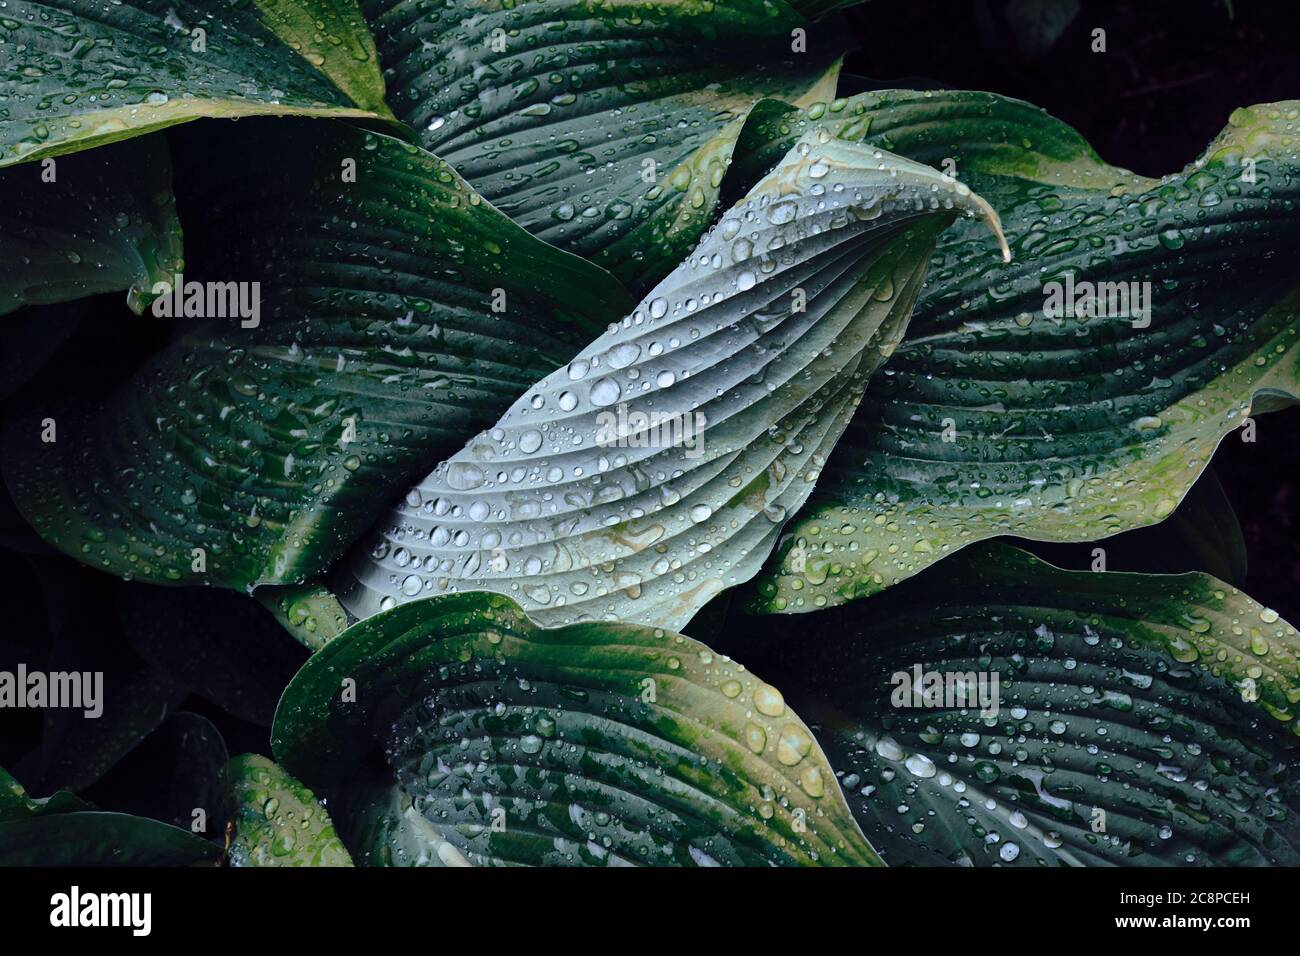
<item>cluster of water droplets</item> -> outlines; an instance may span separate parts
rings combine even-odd
[[[862,696],[866,682],[854,667],[836,670],[857,675],[841,692],[837,675],[818,688],[842,727],[848,712],[855,726],[822,737],[844,791],[867,836],[889,863],[936,863],[936,856],[958,865],[1041,864],[1278,862],[1300,859],[1295,813],[1300,796],[1289,776],[1289,739],[1294,737],[1296,631],[1274,612],[1229,589],[1146,580],[1129,592],[1101,596],[1072,590],[1071,575],[1059,573],[1049,581],[1017,583],[1015,573],[994,572],[983,598],[961,590],[933,611],[933,620],[951,622],[944,630],[894,630],[889,613],[849,637],[846,656],[869,656],[877,694]],[[939,698],[931,708],[900,709],[896,672],[912,673],[915,657],[926,672],[999,676],[997,713]],[[906,638],[881,646],[880,630]],[[1028,610],[1033,603],[1060,605],[1062,610]]]
[[[741,119],[764,95],[795,101],[819,82],[829,63],[806,55],[789,62],[789,16],[713,5],[666,5],[649,17],[638,5],[608,4],[595,11],[582,6],[516,3],[473,5],[451,2],[440,4],[397,4],[371,17],[381,51],[391,51],[385,62],[390,99],[398,116],[419,133],[422,145],[454,163],[491,202],[533,233],[558,246],[610,266],[624,279],[659,278],[712,219]]]
[[[335,866],[350,865],[347,852],[339,841],[329,817],[312,792],[263,757],[247,755],[232,762],[235,838],[228,852],[232,866]]]
[[[467,645],[458,631],[411,689],[386,734],[385,751],[410,811],[421,823],[392,819],[388,842],[401,846],[427,826],[422,843],[448,841],[470,863],[550,865],[749,865],[784,862],[861,862],[871,854],[859,838],[810,731],[788,708],[781,693],[728,659],[679,634],[613,625],[606,642],[572,644],[563,632],[530,636],[504,625],[480,630]],[[548,663],[539,668],[530,659],[553,660],[545,646],[551,639],[606,655],[619,650],[628,666],[595,680],[577,661],[571,682]],[[408,849],[403,851],[433,863],[439,853]]]
[[[109,137],[179,115],[285,111],[351,106],[350,102],[315,68],[325,61],[318,52],[349,36],[338,23],[319,21],[310,36],[297,34],[298,24],[263,21],[255,7],[227,6],[217,13],[186,4],[134,6],[102,0],[67,11],[25,0],[4,0],[0,7],[0,44],[15,54],[0,71],[0,84],[9,114],[23,119],[13,123],[15,138],[0,140],[0,158],[28,156],[65,141]],[[195,30],[203,30],[204,52],[194,52]],[[363,45],[353,43],[353,52],[365,52]]]

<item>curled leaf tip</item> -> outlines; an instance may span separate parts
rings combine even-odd
[[[1001,224],[1000,218],[992,206],[979,195],[972,192],[971,197],[978,211],[979,216],[988,226],[998,240],[1002,261],[1009,264],[1012,260],[1012,254]]]

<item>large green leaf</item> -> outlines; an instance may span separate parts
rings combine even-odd
[[[408,604],[355,625],[312,657],[285,692],[272,733],[280,764],[315,787],[345,785],[341,806],[360,820],[341,829],[370,841],[352,847],[362,861],[400,865],[472,862],[476,864],[643,865],[871,864],[877,859],[854,825],[819,747],[777,690],[691,638],[656,629],[618,623],[590,623],[549,630],[537,628],[507,597],[482,593],[439,597]],[[377,784],[368,768],[380,753],[387,757],[396,786]]]
[[[255,3],[233,3],[216,0],[10,0],[0,12],[0,166],[56,156],[121,140],[202,117],[234,118],[257,115],[299,115],[370,118],[390,117],[383,105],[383,88],[372,46],[354,0],[259,0]]]
[[[798,52],[791,32],[809,23],[783,0],[496,0],[428,2],[421,0],[363,0],[384,66],[393,112],[417,131],[422,145],[446,159],[492,202],[540,238],[604,265],[635,288],[646,289],[681,261],[713,219],[724,174],[749,112],[766,97],[805,104],[833,98],[838,68],[834,43],[814,34]]]
[[[787,117],[772,123],[768,156],[811,123],[940,165],[950,156],[959,175],[1001,212],[1016,258],[1005,267],[978,256],[979,235],[964,226],[943,237],[906,340],[872,383],[810,506],[788,530],[776,567],[761,581],[752,606],[779,611],[810,610],[883,589],[970,542],[1001,534],[1056,541],[1090,540],[1160,521],[1174,510],[1225,434],[1254,414],[1295,400],[1300,247],[1298,103],[1241,108],[1203,156],[1178,175],[1147,181],[1102,164],[1075,132],[1033,108],[987,94],[891,92],[840,101],[817,121]],[[1045,283],[1067,281],[1149,283],[1149,327],[1138,316],[1047,317]],[[760,162],[764,149],[747,150]]]
[[[177,339],[110,396],[51,397],[10,418],[3,465],[7,484],[20,511],[45,539],[76,558],[120,576],[158,583],[206,583],[238,588],[299,581],[328,565],[412,481],[500,413],[515,396],[566,359],[630,304],[614,279],[581,259],[548,247],[481,200],[449,166],[417,147],[340,124],[248,120],[234,143],[217,124],[190,127],[178,155],[202,154],[212,175],[181,190],[185,206],[199,211],[209,227],[190,230],[203,254],[185,281],[260,281],[260,324],[183,318]],[[57,421],[57,442],[43,441],[46,417]],[[341,180],[348,160],[356,162],[356,182]]]
[[[1297,776],[1300,639],[1292,626],[1239,591],[1205,574],[1157,575],[1060,571],[1006,545],[986,543],[966,549],[938,567],[883,594],[822,613],[815,618],[826,640],[779,641],[784,650],[763,663],[782,670],[786,693],[816,729],[863,830],[889,864],[1036,865],[1296,865],[1300,860],[1300,780]],[[899,674],[915,676],[915,669],[960,680],[997,692],[963,707],[960,697],[915,698]]]
[[[233,836],[227,854],[230,865],[238,867],[351,867],[352,860],[336,834],[330,818],[313,793],[271,761],[258,755],[246,754],[231,760],[227,770],[231,788]]]
[[[753,577],[772,547],[786,516],[801,506],[862,392],[864,382],[896,344],[906,324],[935,236],[959,214],[986,218],[996,231],[996,218],[977,196],[926,167],[849,143],[823,142],[813,133],[728,213],[684,263],[651,292],[630,315],[521,397],[503,417],[416,486],[338,576],[339,600],[358,619],[423,595],[489,589],[509,594],[542,624],[611,618],[679,629],[717,592]],[[980,255],[994,258],[988,238]]]
[[[23,306],[56,303],[100,293],[129,289],[128,300],[138,312],[152,297],[152,286],[181,268],[181,230],[171,193],[171,171],[165,143],[158,137],[148,137],[57,160],[53,167],[27,166],[0,170],[0,190],[7,198],[0,210],[0,260],[7,264],[0,278],[0,315]]]

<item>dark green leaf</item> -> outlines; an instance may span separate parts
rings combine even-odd
[[[60,790],[45,798],[31,798],[25,788],[9,773],[0,766],[0,823],[8,822],[48,814],[68,813],[91,808],[89,804],[68,790]]]
[[[165,142],[161,137],[145,137],[38,166],[32,165],[0,170],[0,189],[7,199],[0,209],[0,260],[8,264],[0,278],[0,315],[28,304],[45,305],[106,292],[129,290],[128,301],[138,313],[151,298],[153,285],[181,269],[182,235],[171,191],[171,169]],[[3,323],[8,336],[13,319]]]
[[[62,787],[78,791],[94,783],[161,724],[184,697],[185,687],[171,674],[151,664],[132,651],[116,623],[111,590],[113,582],[60,556],[53,558],[33,558],[51,615],[53,642],[43,675],[50,696],[60,682],[80,689],[79,702],[55,707],[52,697],[43,712],[44,729],[39,760],[39,785],[46,790]]]
[[[174,714],[83,795],[98,807],[151,818],[209,838],[220,837],[226,800],[226,768],[229,758],[221,733],[211,722],[198,714],[182,712]]]
[[[220,855],[218,847],[176,827],[146,818],[98,811],[68,791],[60,791],[47,798],[33,799],[7,771],[0,767],[0,866],[185,866],[216,862]]]
[[[1300,102],[1237,109],[1225,130],[1198,161],[1162,181],[1145,180],[1101,163],[1074,131],[1027,105],[980,93],[887,91],[842,101],[816,121],[787,117],[772,124],[770,154],[812,124],[943,166],[945,156],[955,160],[958,175],[1001,211],[1016,260],[1005,267],[978,255],[982,236],[962,225],[941,240],[906,340],[875,378],[806,511],[790,526],[772,571],[761,580],[751,606],[778,611],[810,610],[881,590],[974,541],[1005,534],[1050,541],[1091,540],[1160,521],[1173,512],[1224,436],[1256,413],[1292,402],[1297,394],[1300,232],[1300,146],[1296,131]],[[1147,283],[1149,314],[1049,317],[1049,282]]]
[[[540,238],[597,262],[640,291],[650,287],[686,256],[714,217],[723,176],[749,112],[766,97],[804,105],[833,99],[839,67],[835,43],[810,31],[805,51],[795,51],[792,31],[809,27],[808,21],[782,0],[546,0],[425,3],[420,0],[362,0],[384,65],[393,112],[419,133],[420,143],[452,164],[490,201]]]
[[[617,282],[596,267],[544,245],[480,199],[445,163],[413,146],[338,124],[249,120],[233,142],[217,124],[192,129],[188,149],[201,150],[212,176],[186,189],[187,203],[218,227],[201,241],[203,269],[184,281],[261,282],[259,325],[179,318],[179,337],[113,394],[39,403],[8,421],[4,462],[6,482],[19,509],[46,540],[84,562],[121,576],[156,583],[200,583],[247,589],[257,584],[299,582],[327,566],[409,483],[499,414],[519,392],[558,365],[629,304]],[[47,417],[57,421],[57,442],[42,441]],[[346,161],[356,161],[356,182],[342,178]]]
[[[184,830],[147,818],[101,811],[82,811],[0,823],[0,866],[75,867],[113,866],[186,866],[215,864],[220,856],[220,848]]]
[[[154,587],[133,583],[118,585],[113,595],[127,641],[144,659],[236,717],[269,726],[282,691],[308,655],[285,631],[270,612],[249,596],[214,589]]]
[[[775,689],[692,639],[662,630],[617,623],[591,623],[550,630],[536,628],[513,602],[502,596],[480,593],[413,602],[355,625],[312,657],[287,690],[273,728],[273,746],[282,765],[313,785],[355,790],[342,804],[363,818],[344,830],[372,841],[354,848],[363,861],[402,865],[471,862],[475,864],[645,865],[871,864],[876,857],[857,831],[814,738]],[[401,792],[373,780],[366,760],[385,753]]]
[[[782,669],[784,686],[817,731],[863,830],[889,864],[1038,865],[1248,865],[1300,863],[1300,780],[1297,776],[1300,638],[1293,627],[1234,588],[1204,574],[1156,575],[1060,571],[1006,545],[986,543],[965,549],[937,568],[882,594],[816,615],[821,640],[784,638],[763,666]],[[928,704],[912,692],[917,667],[955,689],[963,680],[992,692],[984,698],[937,695]]]

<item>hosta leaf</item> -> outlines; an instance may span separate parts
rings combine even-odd
[[[235,118],[262,114],[384,118],[381,81],[354,0],[269,0],[240,4],[201,0],[9,0],[0,19],[0,166],[64,154],[117,141],[203,117]]]
[[[233,836],[227,854],[230,865],[238,867],[351,867],[353,861],[336,834],[331,819],[312,792],[270,760],[257,755],[246,754],[231,760],[227,770],[231,787]]]
[[[791,525],[775,569],[761,581],[752,606],[781,611],[808,610],[878,591],[971,542],[1003,533],[1050,541],[1091,540],[1160,521],[1174,510],[1223,437],[1252,414],[1295,400],[1299,291],[1294,270],[1300,255],[1298,103],[1241,108],[1205,154],[1183,172],[1155,182],[1102,165],[1074,132],[1027,106],[984,94],[893,92],[846,100],[815,123],[942,165],[942,155],[955,158],[957,171],[1002,213],[1016,257],[1008,267],[980,258],[976,231],[960,227],[941,241],[906,340],[872,383],[807,512]],[[1147,283],[1149,316],[1048,317],[1046,282]],[[805,125],[788,118],[774,124],[776,150]]]
[[[152,297],[151,288],[181,268],[182,239],[171,191],[171,171],[165,143],[160,137],[148,137],[58,160],[53,167],[27,166],[0,170],[0,189],[7,198],[0,210],[0,260],[8,264],[0,278],[0,315],[26,305],[52,304],[99,293],[130,289],[128,300],[138,312]]]
[[[195,713],[182,712],[174,714],[83,795],[98,807],[159,820],[208,838],[221,837],[226,803],[226,771],[229,755],[220,732],[209,720]]]
[[[1247,574],[1247,551],[1242,529],[1224,489],[1212,469],[1204,470],[1171,517],[1161,523],[1124,532],[1102,542],[1075,543],[1019,542],[1032,554],[1058,567],[1081,570],[1142,572],[1163,574],[1204,571],[1232,585],[1244,586]]]
[[[331,802],[344,843],[350,848],[357,865],[369,867],[469,867],[473,865],[457,846],[463,842],[453,828],[452,839],[445,838],[438,826],[421,814],[412,797],[393,781],[391,773],[377,770],[369,774],[362,772],[344,782],[332,796]]]
[[[237,143],[226,142],[220,126],[197,128],[189,150],[202,151],[215,175],[185,200],[218,228],[198,241],[206,271],[185,276],[185,281],[260,282],[260,325],[244,329],[240,321],[179,319],[178,339],[111,395],[40,402],[10,420],[4,462],[6,481],[17,506],[46,541],[110,573],[156,583],[205,583],[238,588],[299,581],[323,568],[416,477],[497,415],[513,397],[569,356],[628,301],[609,274],[537,240],[480,199],[445,163],[411,145],[342,124],[245,121]],[[57,421],[57,442],[42,441],[47,417]],[[356,182],[341,178],[347,160],[356,161]]]
[[[29,796],[25,788],[11,775],[4,768],[0,767],[0,823],[47,814],[68,813],[89,808],[89,804],[68,790],[60,790],[45,798],[34,798]]]
[[[959,213],[997,220],[977,196],[926,167],[851,144],[821,143],[815,135],[795,148],[630,315],[521,397],[501,419],[419,483],[340,573],[336,590],[343,605],[358,618],[427,594],[486,589],[510,594],[541,624],[609,618],[679,629],[717,592],[752,577],[771,548],[787,513],[802,504],[871,373],[901,337],[935,236]]]
[[[720,184],[750,109],[766,97],[806,104],[834,97],[838,49],[816,35],[806,39],[806,52],[793,52],[792,30],[808,28],[808,21],[782,0],[529,0],[422,2],[418,0],[363,0],[384,66],[393,111],[416,131],[422,145],[446,159],[492,202],[540,238],[604,265],[635,288],[646,289],[682,260],[714,217]]]
[[[385,92],[374,41],[357,0],[251,0],[260,19],[278,38],[324,74],[355,104],[380,116],[392,116],[384,101]]]
[[[518,606],[503,596],[480,593],[439,597],[412,603],[355,625],[312,657],[285,692],[273,731],[273,745],[280,764],[316,787],[349,781],[388,815],[378,826],[372,818],[357,829],[380,842],[357,850],[366,861],[404,865],[427,863],[613,865],[871,864],[876,856],[858,833],[815,740],[774,688],[690,638],[656,629],[618,623],[586,623],[547,631],[532,624]],[[401,793],[375,786],[365,766],[376,754],[385,753]]]
[[[60,791],[47,798],[33,799],[11,775],[0,768],[0,866],[183,866],[217,862],[220,848],[182,829],[144,817],[98,811],[67,791]]]
[[[816,618],[830,640],[781,643],[795,653],[766,665],[780,668],[791,699],[815,726],[863,830],[889,864],[1037,865],[1296,865],[1300,860],[1300,787],[1296,778],[1299,639],[1293,627],[1234,588],[1201,573],[1174,576],[1060,571],[1008,546],[988,543],[968,548],[930,572],[880,595],[825,612]],[[969,675],[991,693],[966,707],[955,693],[924,706],[898,674],[915,676],[918,665],[922,674]]]
[[[0,823],[0,866],[75,867],[110,866],[171,866],[214,865],[220,858],[220,847],[187,831],[152,819],[110,812],[88,810]]]
[[[321,585],[308,584],[297,586],[259,588],[255,596],[273,616],[277,622],[297,640],[313,652],[343,632],[349,624],[347,614],[333,593]]]

